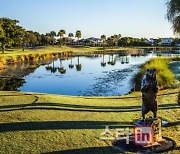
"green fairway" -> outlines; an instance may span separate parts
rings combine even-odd
[[[67,152],[71,153],[75,152],[80,153],[115,153],[119,152],[112,147],[112,141],[105,141],[100,139],[101,134],[104,130],[106,125],[110,126],[110,130],[115,133],[115,128],[123,128],[130,127],[132,131],[134,121],[141,118],[141,93],[139,92],[123,96],[101,97],[85,97],[65,96],[33,93],[11,92],[5,92],[1,91],[0,94],[0,142],[1,144],[0,149],[1,153],[42,153],[59,151],[57,152]],[[160,118],[169,122],[168,126],[163,127],[163,136],[169,137],[176,141],[177,146],[173,153],[177,153],[180,147],[179,135],[180,127],[179,128],[180,121],[179,117],[180,117],[179,105],[177,103],[177,93],[180,89],[169,89],[159,92],[158,100],[159,108],[158,115]]]
[[[55,46],[48,46],[33,48],[29,48],[24,51],[20,48],[16,49],[8,50],[5,51],[5,54],[0,54],[0,70],[4,68],[7,63],[26,62],[30,60],[35,61],[39,60],[40,59],[47,59],[56,55],[61,54],[59,53],[64,53],[63,56],[67,56],[69,53],[80,54],[91,53],[99,51],[102,52],[120,50],[131,50],[135,51],[138,49],[134,48],[118,47],[105,47],[107,48],[99,47],[83,47],[85,46],[80,47],[76,47],[62,46],[57,45]]]

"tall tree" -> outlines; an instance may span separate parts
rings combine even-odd
[[[116,33],[113,38],[114,38],[114,42],[117,47],[118,44],[119,39],[120,41],[121,35],[121,34],[116,35]]]
[[[167,17],[170,22],[172,22],[174,31],[175,33],[179,33],[180,35],[180,0],[168,0],[167,5]]]
[[[103,42],[103,46],[105,43],[106,39],[106,35],[101,35],[101,39]]]
[[[74,37],[74,34],[73,33],[69,33],[68,36],[70,38]]]
[[[33,31],[28,31],[30,35],[29,38],[30,40],[29,45],[32,47],[37,46],[35,45],[39,42],[37,42],[37,38]]]
[[[80,30],[77,30],[76,33],[76,37],[78,38],[78,42],[79,42],[79,38],[80,39],[82,35]]]
[[[69,40],[68,38],[68,43],[70,40],[71,44],[73,41],[72,37],[74,37],[74,34],[73,33],[69,33],[68,36]]]
[[[58,34],[60,37],[60,46],[62,43],[62,36],[63,38],[66,33],[66,31],[62,29],[58,32]]]
[[[14,42],[18,41],[19,43],[21,38],[22,32],[22,28],[16,24],[20,21],[10,19],[8,18],[0,18],[1,32],[2,33],[0,39],[0,40],[2,51],[3,54],[5,50],[6,45],[7,46],[11,46]]]
[[[0,38],[3,38],[5,34],[4,35],[4,31],[2,25],[0,25]]]
[[[35,35],[37,40],[37,44],[35,45],[41,45],[42,44],[41,41],[42,41],[41,34],[38,32],[34,32],[34,36]]]
[[[51,39],[51,43],[54,47],[56,33],[55,31],[51,31],[50,34]]]
[[[28,46],[30,42],[30,33],[28,31],[24,31],[22,39],[22,43],[23,51],[25,50],[25,46]]]
[[[47,45],[48,43],[48,36],[47,36],[43,34],[41,34],[41,44],[43,45]]]
[[[124,39],[123,40],[127,47],[129,45],[131,41],[129,37],[124,37]]]
[[[106,42],[107,42],[108,47],[109,46],[113,46],[114,44],[114,36],[110,36],[112,37],[108,37]]]
[[[50,45],[51,43],[51,34],[50,33],[46,33],[45,35],[46,45]]]

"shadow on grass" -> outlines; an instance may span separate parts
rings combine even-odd
[[[166,127],[179,126],[180,125],[180,121],[174,121],[176,122],[171,122],[166,125],[165,127]]]
[[[125,94],[125,97],[86,97],[83,99],[121,99],[119,100],[123,99],[121,100],[126,99],[138,99],[142,98],[141,94],[140,96],[126,96]],[[170,93],[158,94],[157,93],[157,97],[161,96],[172,95],[178,94],[180,92],[168,92]]]
[[[48,152],[48,153],[52,154],[56,153],[54,154],[115,154],[121,152],[117,150],[116,150],[111,146],[106,146],[104,147],[92,147],[77,149],[66,150],[58,151]]]
[[[36,100],[30,104],[26,104],[8,105],[0,106],[0,112],[4,112],[20,110],[44,110],[69,111],[86,112],[134,112],[141,111],[141,106],[97,106],[79,105],[73,104],[55,103],[37,103],[35,102],[39,99],[37,97]],[[160,105],[159,106],[159,110],[175,109],[180,108],[180,106],[177,104],[162,104]]]
[[[128,127],[131,128],[133,127],[133,123],[131,122],[125,122],[107,121],[37,121],[33,122],[22,122],[4,123],[0,124],[0,132],[20,131],[24,131],[31,130],[29,131],[38,130],[51,130],[74,129],[105,129],[105,126],[109,126],[111,130],[112,129],[119,128],[124,128]]]

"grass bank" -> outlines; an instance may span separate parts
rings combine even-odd
[[[105,141],[100,139],[101,135],[106,125],[108,125],[115,136],[115,128],[124,128],[129,127],[132,132],[133,122],[141,118],[141,93],[139,92],[133,93],[129,95],[112,97],[76,97],[33,93],[11,92],[5,92],[1,91],[0,94],[0,153],[45,153],[49,152],[70,153],[118,153],[119,151],[113,148],[111,141]],[[173,139],[177,144],[175,149],[168,153],[178,153],[180,149],[179,130],[180,132],[180,108],[177,102],[177,97],[179,89],[169,89],[167,90],[160,91],[157,98],[159,106],[158,117],[169,122],[167,126],[162,128],[162,135]]]
[[[21,50],[23,49],[17,49],[5,51],[5,54],[0,54],[0,70],[4,69],[6,66],[7,65],[11,63],[23,62],[36,61],[40,61],[45,59],[52,58],[58,56],[68,56],[73,54],[72,50],[64,50],[66,49],[61,50],[57,50],[57,48],[47,47],[48,48],[31,49],[27,49],[24,51]]]
[[[135,75],[134,79],[133,79],[136,86],[136,90],[140,90],[141,84],[142,79],[148,68],[156,68],[157,72],[157,76],[156,74],[157,79],[160,89],[171,88],[173,85],[174,87],[175,80],[175,76],[170,67],[168,64],[169,62],[176,61],[180,60],[180,58],[176,57],[172,58],[167,58],[160,57],[152,59],[141,66],[139,72]]]
[[[47,46],[29,49],[29,48],[24,51],[21,50],[23,49],[10,49],[5,51],[5,54],[0,54],[0,70],[5,69],[6,65],[10,63],[23,62],[35,61],[42,60],[55,57],[55,56],[59,55],[66,56],[74,54],[86,54],[98,52],[103,52],[122,51],[129,51],[129,49],[132,53],[136,54],[136,53],[139,49],[134,48],[120,47],[93,47],[79,46],[75,47],[67,46],[61,46],[61,47],[58,45],[54,46]]]
[[[101,52],[120,51],[129,51],[133,54],[138,54],[136,53],[140,50],[148,49],[152,49],[152,47],[98,47],[80,46],[75,47],[73,46],[62,46],[56,45],[54,46],[47,46],[34,48],[30,49],[30,48],[24,50],[23,52],[22,49],[10,49],[5,51],[5,54],[0,54],[0,69],[3,69],[6,65],[8,63],[22,62],[31,60],[36,61],[40,59],[45,59],[53,56],[59,54],[68,55],[66,54],[71,54],[72,52],[78,54],[85,54],[97,52]],[[172,50],[172,48],[170,47],[159,47],[160,50],[167,49]]]
[[[113,49],[114,50],[126,50],[129,48],[111,48],[93,47],[79,47],[59,46],[46,46],[42,47],[29,49],[25,49],[25,51],[22,51],[22,49],[10,49],[5,51],[5,54],[0,54],[0,70],[4,69],[8,63],[25,62],[31,61],[36,61],[44,59],[53,58],[51,57],[59,55],[65,56],[74,53],[88,53],[100,51],[105,51],[103,50],[109,51]]]

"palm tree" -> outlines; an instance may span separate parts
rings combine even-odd
[[[179,33],[180,35],[180,0],[171,0],[167,2],[167,17],[170,22],[172,22],[174,31],[174,33]]]
[[[103,42],[103,46],[105,43],[106,39],[106,35],[101,35],[101,39]]]
[[[74,37],[74,34],[73,33],[69,33],[68,36],[71,40],[71,44],[72,43],[72,39],[70,38]]]
[[[129,45],[131,41],[129,37],[125,37],[124,40],[124,41],[127,47]]]
[[[69,33],[68,36],[70,38],[71,38],[75,35],[73,33]]]
[[[119,41],[121,37],[121,34],[116,35],[115,33],[114,38],[115,46],[117,46]]]
[[[54,37],[56,36],[56,32],[55,31],[51,31],[50,34],[51,39],[52,43],[52,44],[54,47],[55,39]]]
[[[82,35],[80,30],[77,30],[76,32],[76,36],[78,39],[78,43],[79,41],[79,37],[80,39]]]
[[[60,46],[61,44],[61,40],[62,38],[62,36],[63,38],[66,33],[66,31],[62,29],[58,32],[58,34],[60,37]]]

